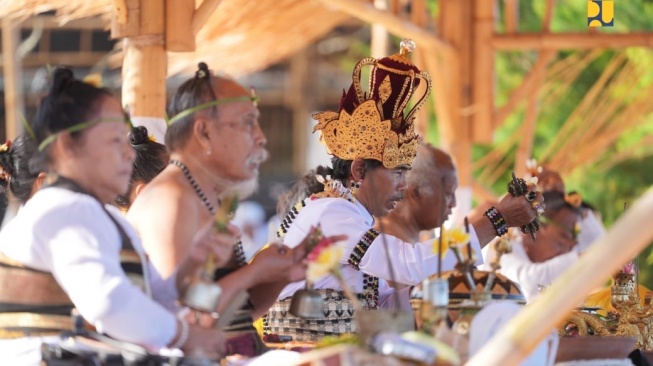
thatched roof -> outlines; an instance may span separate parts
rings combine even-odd
[[[198,61],[205,60],[211,65],[218,66],[230,74],[235,75],[257,71],[294,53],[311,43],[348,19],[347,15],[326,7],[317,1],[277,0],[260,0],[254,1],[224,0],[202,30],[198,35],[196,52],[190,53],[177,53],[170,56],[169,73],[176,73],[190,66],[195,69]]]
[[[169,75],[195,69],[198,61],[205,61],[213,68],[221,70],[234,76],[238,76],[258,71],[291,55],[317,39],[348,19],[347,15],[329,8],[318,1],[272,0],[245,1],[241,0],[224,0],[210,18],[198,35],[196,51],[188,53],[170,53],[169,62]],[[56,11],[56,15],[63,22],[86,17],[98,16],[105,20],[108,29],[115,1],[105,0],[0,0],[0,16],[10,16],[24,18],[48,11]]]

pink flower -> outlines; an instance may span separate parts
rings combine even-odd
[[[623,266],[621,270],[623,273],[630,274],[636,274],[637,270],[633,261],[630,261]]]

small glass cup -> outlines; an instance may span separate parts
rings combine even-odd
[[[446,307],[449,303],[449,287],[448,280],[440,278],[435,278],[433,279],[425,279],[422,285],[423,297],[423,301],[427,302],[432,305],[436,307]]]

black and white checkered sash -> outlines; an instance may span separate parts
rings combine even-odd
[[[357,327],[354,318],[355,307],[342,291],[333,289],[321,289],[317,291],[321,294],[324,300],[323,317],[316,319],[305,319],[297,317],[289,313],[291,297],[276,301],[267,314],[263,316],[264,333],[291,336],[294,341],[317,341],[325,336],[352,333],[356,333]],[[379,285],[379,279],[363,272],[363,292],[355,294],[360,304],[360,308],[364,310],[375,310],[379,307],[378,303],[379,295],[378,291]],[[370,229],[364,235],[354,249],[348,261],[348,265],[359,271],[359,263],[363,256],[379,233],[375,229]]]

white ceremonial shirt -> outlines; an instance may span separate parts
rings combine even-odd
[[[578,237],[578,244],[569,252],[540,263],[535,263],[531,261],[526,252],[523,243],[523,238],[520,234],[518,239],[511,240],[512,253],[502,255],[500,273],[519,285],[527,301],[531,302],[539,293],[538,285],[548,286],[570,266],[578,260],[579,254],[587,250],[596,239],[605,234],[605,228],[592,212],[588,213],[580,222],[581,231]],[[489,265],[496,255],[494,248],[496,239],[483,249],[484,265],[479,269],[490,271]]]
[[[8,257],[32,268],[52,273],[57,281],[70,298],[83,317],[100,331],[121,340],[142,345],[154,350],[164,348],[173,338],[176,332],[176,316],[150,298],[131,282],[120,266],[121,238],[117,229],[97,200],[89,196],[60,188],[47,188],[36,193],[0,233],[0,251]],[[107,209],[128,235],[135,250],[144,258],[141,242],[136,233],[115,207],[106,204]],[[157,282],[151,286],[155,289],[169,288],[174,278],[165,281],[153,271],[153,267],[144,265],[144,272]]]
[[[393,290],[385,280],[393,280],[402,284],[415,285],[437,272],[438,255],[433,253],[432,240],[420,243],[408,243],[390,235],[380,234],[373,242],[360,261],[360,272],[347,263],[352,252],[365,233],[373,227],[374,221],[373,216],[358,202],[353,203],[343,198],[320,198],[308,201],[307,205],[299,212],[285,236],[283,243],[290,247],[295,247],[305,238],[311,228],[320,224],[324,236],[347,235],[348,239],[340,243],[343,249],[343,255],[340,261],[342,277],[354,293],[361,293],[363,289],[363,272],[379,278],[379,303],[383,302]],[[341,289],[334,276],[327,276],[314,283],[314,289]],[[280,293],[279,300],[292,296],[296,291],[305,287],[305,281],[290,284]],[[442,271],[452,270],[457,262],[453,253],[450,249],[442,260]],[[479,242],[472,227],[470,226],[472,246],[477,254],[478,264],[482,261]],[[387,242],[388,252],[384,248],[384,237]],[[390,273],[394,272],[394,280]]]
[[[588,209],[585,215],[580,222],[581,226],[581,230],[578,236],[578,240],[577,251],[581,253],[588,249],[593,242],[606,233],[606,230],[603,224],[598,218],[595,213]]]
[[[576,249],[543,262],[536,263],[531,261],[527,254],[523,244],[523,238],[520,234],[518,238],[511,240],[512,252],[501,257],[501,268],[499,272],[518,285],[519,285],[528,304],[539,295],[539,285],[547,287],[556,279],[568,268],[578,260],[579,255]],[[485,254],[485,262],[488,263],[495,257],[494,246],[497,242],[493,240]],[[489,270],[486,265],[483,269]]]

